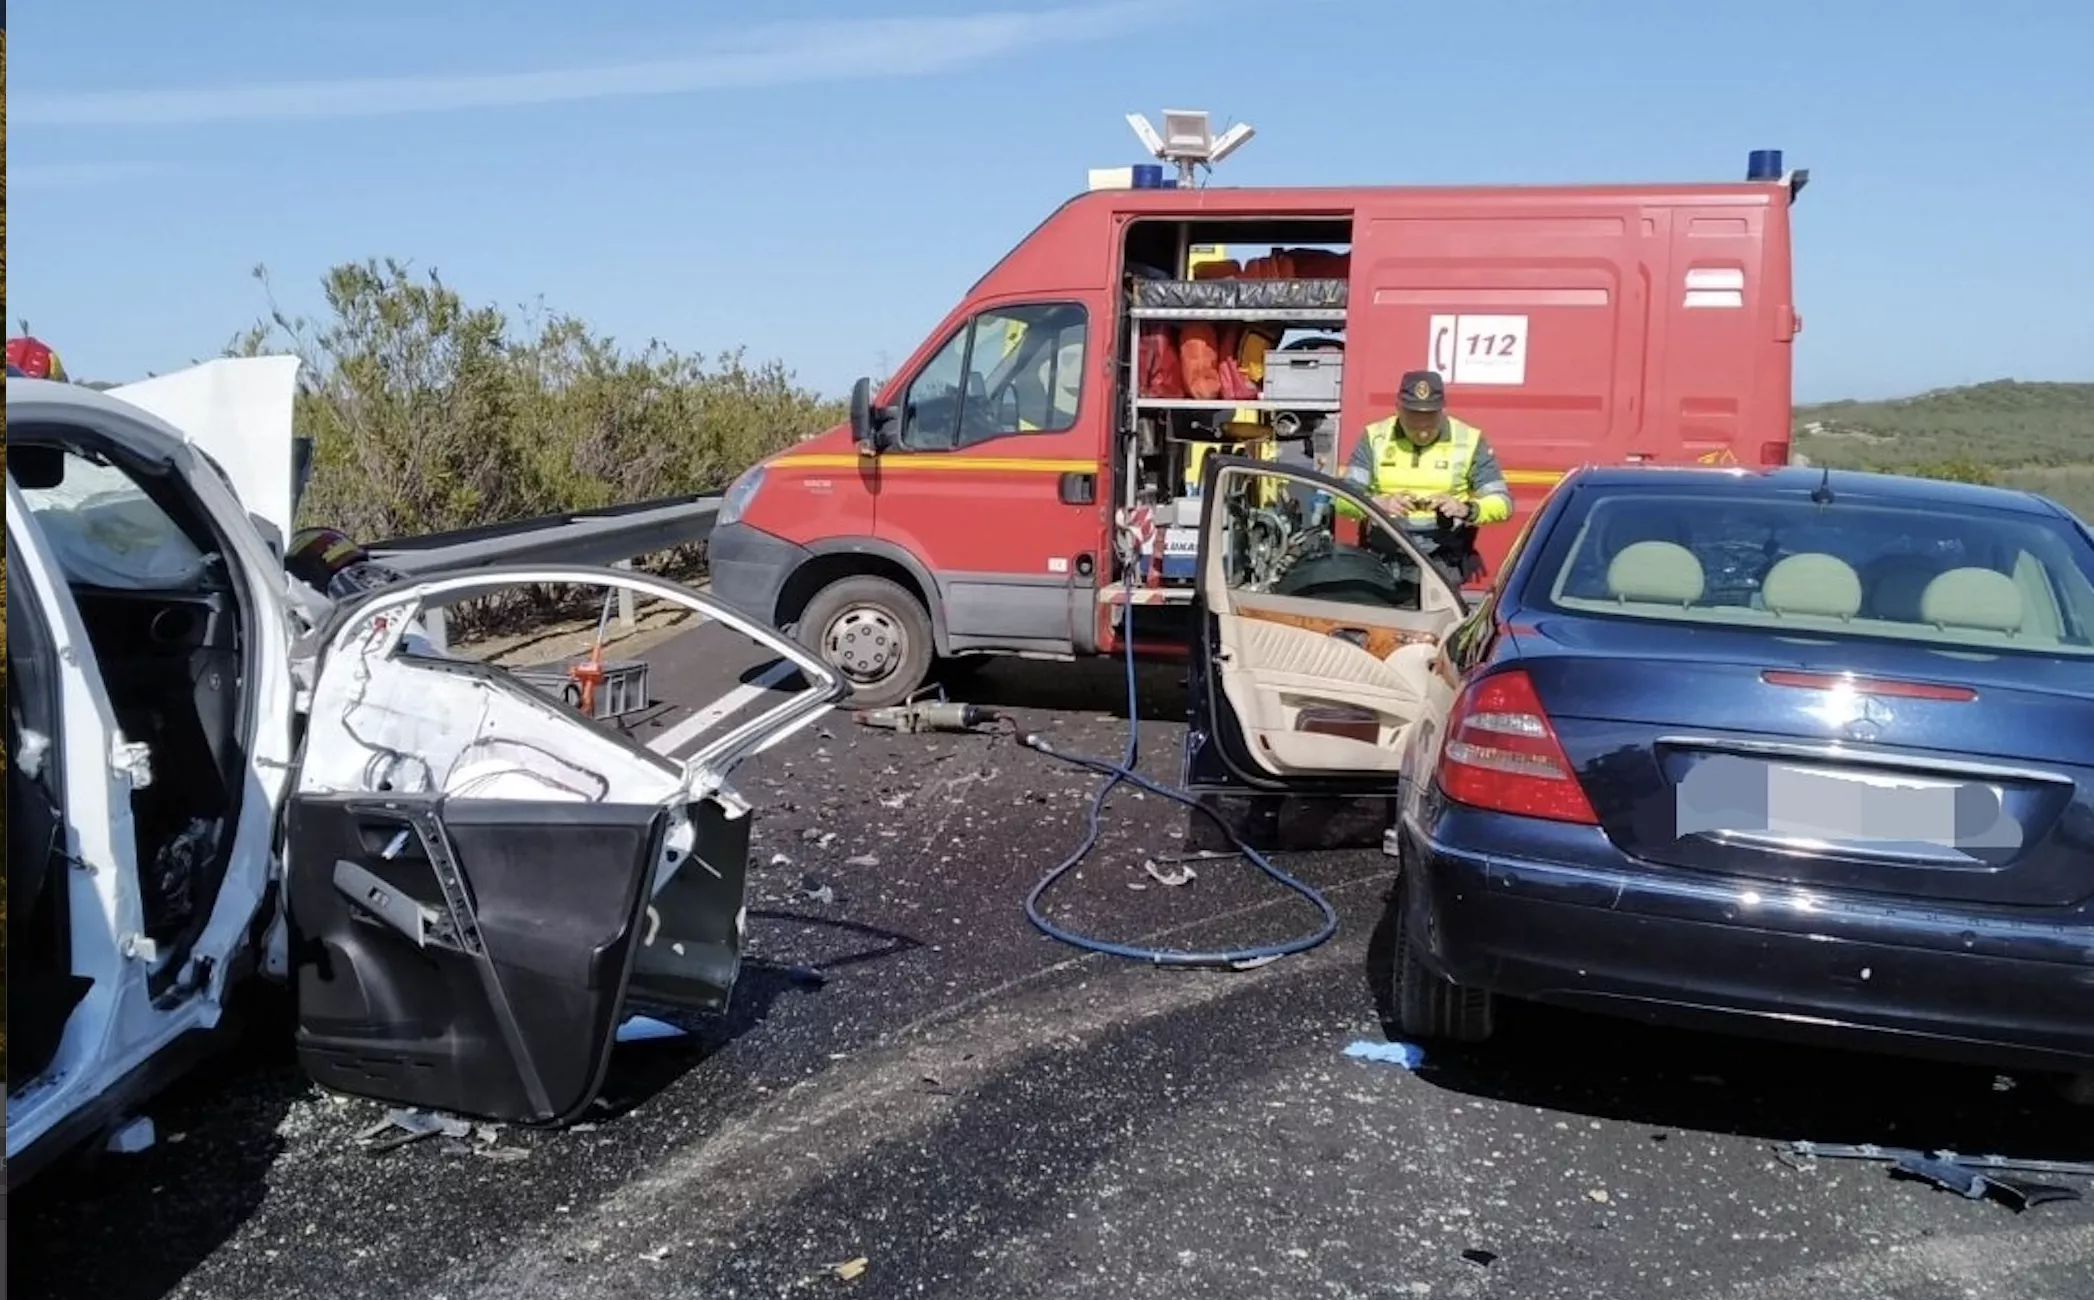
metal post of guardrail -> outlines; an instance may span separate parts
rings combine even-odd
[[[630,635],[636,626],[636,605],[634,591],[628,586],[621,586],[618,591],[618,616],[621,629]],[[629,572],[634,568],[632,559],[615,561],[613,567]]]

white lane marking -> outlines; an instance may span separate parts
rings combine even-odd
[[[671,755],[701,735],[761,697],[795,674],[797,670],[790,660],[781,659],[775,661],[754,679],[737,687],[648,742],[648,747],[656,753]]]

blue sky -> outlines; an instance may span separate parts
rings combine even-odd
[[[287,308],[311,307],[330,264],[391,254],[437,270],[474,300],[516,305],[542,298],[624,339],[782,358],[807,382],[832,392],[903,357],[987,266],[1098,167],[1141,160],[1123,114],[1187,105],[1256,124],[1260,135],[1221,169],[1224,182],[1294,184],[1732,179],[1753,147],[1778,147],[1814,177],[1797,208],[1798,400],[1888,395],[1993,377],[2094,380],[2094,5],[2063,0],[1766,0],[1736,7],[1679,0],[1262,1],[776,0],[767,10],[676,0],[301,3],[70,0],[17,11],[10,53],[10,323],[25,317],[81,377],[124,379],[212,354],[265,306],[248,270],[265,263]]]

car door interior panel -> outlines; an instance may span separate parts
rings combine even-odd
[[[673,845],[666,852],[664,867],[674,873],[655,889],[646,919],[646,929],[631,976],[629,994],[633,1002],[650,1002],[687,1010],[724,1012],[739,972],[742,924],[752,819],[748,813],[708,799],[688,808],[693,831],[691,861],[677,862]]]
[[[55,650],[39,607],[35,576],[24,567],[10,574],[6,595],[7,641],[7,906],[5,910],[8,995],[7,1046],[11,1080],[37,1079],[56,1054],[67,1021],[95,981],[73,972],[71,882],[65,843],[61,706],[54,676]]]
[[[324,1087],[512,1123],[563,1123],[578,1118],[600,1088],[642,930],[649,889],[672,814],[661,806],[302,793],[289,808],[290,893],[291,955],[300,1017],[297,1044],[302,1065]]]
[[[1273,773],[1353,767],[1394,771],[1399,754],[1397,742],[1424,703],[1422,687],[1409,672],[1342,638],[1251,616],[1217,614],[1219,635],[1218,678],[1244,731],[1251,755]],[[1372,716],[1376,734],[1363,739],[1341,720],[1364,712]]]
[[[1217,463],[1203,535],[1198,587],[1207,675],[1221,699],[1209,707],[1216,735],[1235,760],[1272,779],[1305,774],[1395,773],[1400,768],[1406,732],[1426,706],[1438,644],[1464,617],[1459,595],[1427,576],[1430,566],[1382,520],[1371,518],[1362,546],[1338,541],[1327,499],[1346,497],[1342,484],[1288,467]],[[1304,510],[1298,503],[1316,498],[1304,485],[1324,493],[1325,505]]]

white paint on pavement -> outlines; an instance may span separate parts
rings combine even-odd
[[[649,741],[647,747],[658,753],[672,756],[711,729],[737,713],[796,674],[797,670],[789,660],[780,659],[767,666],[758,676],[728,692],[703,709],[696,712]]]

